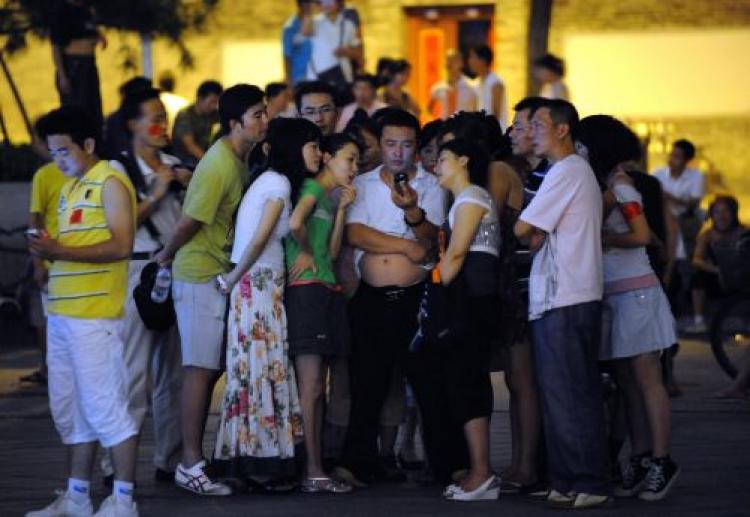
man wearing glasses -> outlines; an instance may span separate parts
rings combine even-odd
[[[301,83],[297,88],[295,94],[295,101],[300,117],[308,120],[318,126],[324,136],[330,135],[335,132],[336,125],[338,118],[338,112],[335,101],[336,96],[333,87],[322,81],[310,81]]]

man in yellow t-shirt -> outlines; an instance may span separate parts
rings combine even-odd
[[[133,496],[138,428],[128,411],[127,387],[123,356],[122,317],[127,288],[128,260],[132,251],[136,218],[135,191],[129,179],[97,156],[98,128],[86,111],[76,106],[64,106],[45,115],[37,124],[37,133],[47,143],[51,156],[63,174],[73,179],[62,187],[58,205],[58,238],[30,235],[30,251],[39,258],[53,261],[49,273],[47,343],[49,402],[52,417],[63,443],[69,447],[68,488],[48,507],[25,515],[32,517],[55,515],[91,515],[90,482],[98,442],[110,450],[116,471],[113,494],[102,503],[98,515],[139,516]]]
[[[53,161],[37,169],[32,179],[28,227],[39,232],[44,232],[52,238],[56,239],[58,234],[57,209],[61,188],[69,180]],[[38,370],[20,378],[20,382],[29,382],[43,385],[47,385],[46,347],[47,287],[49,263],[32,255],[34,282],[40,293],[33,292],[30,298],[31,315],[30,320],[36,331],[37,343],[42,353],[41,363]]]
[[[214,285],[214,277],[230,269],[230,254],[234,231],[234,215],[248,181],[246,159],[253,147],[264,139],[268,124],[263,91],[255,86],[240,84],[225,90],[219,99],[219,115],[222,135],[200,160],[189,184],[183,206],[183,213],[173,237],[154,259],[163,266],[173,262],[173,296],[182,348],[183,379],[182,408],[183,457],[175,472],[175,483],[182,488],[204,495],[228,496],[231,492],[228,486],[211,480],[204,471],[206,464],[202,451],[202,439],[208,403],[221,369],[227,299]]]

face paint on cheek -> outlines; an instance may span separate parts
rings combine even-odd
[[[149,136],[157,138],[158,137],[162,137],[166,136],[166,132],[164,126],[159,124],[152,124],[148,126],[148,132]]]

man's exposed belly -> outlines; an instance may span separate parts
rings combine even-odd
[[[421,281],[426,277],[427,273],[423,268],[415,264],[405,256],[401,254],[381,254],[365,253],[360,260],[360,268],[362,280],[373,287],[393,286],[408,287]]]

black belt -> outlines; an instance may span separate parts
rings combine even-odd
[[[366,293],[385,298],[388,302],[394,302],[411,295],[421,295],[424,290],[424,283],[422,282],[406,287],[396,286],[387,286],[377,287],[370,285],[361,280],[359,289]]]
[[[135,252],[131,254],[131,260],[152,260],[154,256],[159,252],[157,251],[153,251],[155,252]]]

